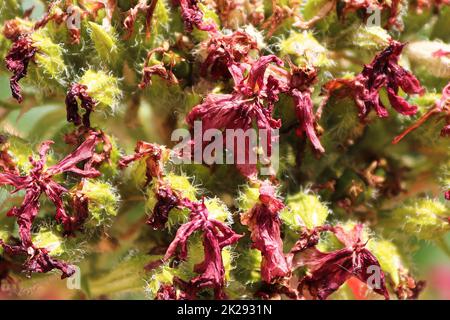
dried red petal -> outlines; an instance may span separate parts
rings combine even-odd
[[[10,86],[13,98],[15,98],[19,103],[23,101],[23,97],[21,93],[21,89],[18,83],[19,80],[26,76],[29,62],[32,60],[37,50],[33,45],[33,43],[30,37],[26,35],[20,35],[14,42],[11,48],[5,58],[6,67],[9,71],[13,73],[10,79]]]
[[[19,229],[19,234],[21,242],[20,246],[16,247],[9,247],[9,252],[19,254],[28,254],[29,258],[24,266],[31,272],[46,272],[55,268],[60,269],[63,273],[63,277],[69,276],[74,271],[63,263],[49,257],[45,249],[35,248],[32,242],[31,235],[31,230],[33,222],[39,212],[40,204],[39,199],[42,193],[46,195],[50,201],[52,201],[56,208],[56,212],[55,219],[64,225],[65,230],[69,232],[73,231],[74,222],[72,218],[65,211],[61,196],[68,191],[65,188],[53,180],[53,176],[65,172],[71,172],[83,177],[97,177],[100,173],[95,169],[89,167],[82,169],[77,167],[80,163],[89,159],[94,155],[94,149],[97,142],[97,133],[93,132],[75,151],[67,156],[58,163],[48,168],[45,168],[46,156],[53,141],[46,141],[42,143],[39,149],[39,158],[36,160],[30,157],[32,168],[27,176],[21,176],[16,173],[0,173],[0,185],[12,185],[15,189],[13,192],[20,190],[27,190],[21,207],[14,207],[8,211],[8,216],[16,216]],[[9,246],[2,244],[5,248]]]
[[[91,98],[87,92],[87,86],[78,83],[74,83],[70,88],[67,93],[65,101],[67,113],[67,121],[72,122],[77,126],[82,124],[86,127],[90,128],[90,115],[95,105],[95,102],[93,98]],[[77,98],[81,101],[81,106],[85,111],[81,120],[81,118],[78,112],[78,107],[79,109]]]
[[[177,5],[179,5],[181,10],[181,14],[184,24],[186,31],[190,32],[193,30],[194,26],[198,29],[204,31],[215,31],[217,28],[214,23],[206,24],[203,20],[203,13],[198,6],[198,0],[174,0],[173,2]]]
[[[262,258],[261,267],[261,277],[266,283],[271,283],[280,278],[287,277],[290,273],[290,268],[283,252],[283,245],[280,228],[281,224],[278,214],[280,210],[284,207],[283,203],[275,196],[275,188],[268,182],[263,182],[260,188],[260,204],[255,205],[251,210],[242,216],[241,221],[243,224],[248,226],[251,232],[251,238],[253,243],[253,247],[261,251]]]
[[[362,72],[352,79],[336,79],[329,82],[324,86],[327,95],[323,102],[323,105],[327,102],[329,97],[335,92],[335,97],[338,99],[349,96],[353,97],[358,108],[361,120],[364,120],[373,108],[379,117],[387,117],[388,113],[379,96],[379,91],[384,87],[388,92],[388,96],[391,104],[396,111],[404,115],[414,115],[417,111],[417,107],[410,104],[398,95],[398,89],[401,88],[408,94],[422,94],[424,90],[417,78],[398,64],[399,57],[404,46],[402,43],[392,40],[389,46],[375,57],[373,61],[369,64],[364,66]]]
[[[226,297],[223,289],[225,282],[224,276],[225,272],[222,257],[222,249],[226,246],[230,245],[238,241],[243,236],[235,233],[230,227],[219,221],[209,218],[207,209],[204,202],[192,202],[187,199],[183,199],[182,205],[191,210],[190,220],[179,228],[174,239],[167,250],[163,260],[167,261],[174,256],[182,260],[186,260],[188,252],[188,238],[196,231],[200,229],[203,233],[204,260],[194,267],[194,271],[200,274],[188,282],[182,282],[184,291],[191,297],[196,296],[198,292],[206,288],[213,288],[216,299],[222,299]],[[180,249],[179,253],[176,253],[178,247]]]
[[[225,78],[226,79],[231,77],[232,68],[236,67],[239,63],[250,62],[248,55],[252,50],[257,50],[258,48],[257,43],[254,38],[245,32],[241,31],[236,31],[229,35],[224,35],[221,33],[213,33],[205,45],[206,47],[207,56],[204,62],[202,63],[200,72],[202,76],[206,76],[208,69],[213,79]]]
[[[296,245],[294,251],[291,251],[292,265],[294,269],[300,266],[306,266],[308,269],[308,274],[298,283],[298,292],[320,299],[325,299],[353,276],[366,283],[375,276],[379,276],[373,289],[377,293],[383,295],[385,299],[389,299],[389,295],[385,283],[385,278],[378,261],[374,255],[367,249],[361,239],[362,235],[363,225],[357,224],[352,231],[347,231],[338,226],[334,227],[326,227],[324,230],[332,231],[336,236],[336,238],[346,246],[342,249],[330,252],[324,253],[313,247],[306,245],[302,247]]]
[[[122,168],[127,167],[131,163],[138,160],[145,158],[146,162],[146,170],[147,184],[151,181],[153,177],[160,179],[163,175],[163,169],[164,165],[163,160],[163,156],[164,148],[156,144],[153,144],[142,141],[138,141],[133,155],[127,156],[122,157],[119,161],[119,166]]]
[[[437,101],[436,101],[435,105],[412,125],[402,132],[401,134],[394,138],[392,143],[395,144],[397,143],[412,131],[416,129],[420,126],[431,117],[435,115],[443,114],[445,119],[446,123],[441,131],[441,136],[445,137],[450,135],[450,81],[443,89],[441,98]]]
[[[159,289],[156,295],[155,300],[179,300],[175,287],[172,285],[162,284]]]
[[[148,224],[155,229],[159,229],[164,228],[168,220],[168,216],[170,211],[174,208],[178,206],[180,202],[179,196],[174,193],[172,189],[168,186],[161,186],[156,190],[155,195],[157,201],[154,207],[152,212],[152,216],[148,219],[147,224]]]
[[[146,23],[145,21],[146,27],[146,37],[149,38],[151,31],[151,22],[156,5],[158,0],[152,0],[149,5],[147,0],[140,0],[137,4],[128,11],[127,16],[123,22],[124,28],[129,32],[125,35],[125,39],[129,39],[134,31],[134,26],[136,22],[137,16],[139,12],[143,12],[145,15]]]
[[[203,133],[207,130],[212,128],[221,130],[225,130],[225,135],[224,144],[227,140],[226,135],[226,129],[241,129],[244,131],[253,128],[254,121],[259,129],[265,129],[269,136],[267,140],[267,156],[271,156],[272,144],[277,138],[273,133],[273,129],[278,129],[281,125],[281,121],[272,118],[273,105],[277,98],[277,96],[271,92],[277,88],[271,86],[267,86],[266,77],[266,70],[269,64],[274,62],[281,66],[284,63],[274,55],[264,56],[253,63],[248,73],[247,77],[244,77],[243,71],[234,64],[230,65],[236,67],[229,70],[235,81],[234,93],[230,94],[208,94],[203,103],[194,107],[189,113],[186,118],[186,122],[192,127],[194,126],[194,121],[198,119],[202,120],[202,129]],[[252,179],[256,178],[256,163],[249,160],[253,158],[250,152],[254,152],[250,146],[250,139],[245,139],[246,146],[243,148],[234,143],[234,155],[238,170],[246,177]],[[238,159],[245,159],[244,163]],[[263,105],[265,100],[268,105]]]
[[[149,66],[150,60],[154,53],[159,53],[163,54],[167,51],[163,48],[159,47],[149,51],[147,55],[146,62],[145,62],[142,74],[142,79],[138,86],[141,89],[143,89],[152,83],[151,79],[153,75],[156,75],[167,81],[170,84],[178,84],[178,80],[171,70],[172,66],[168,70],[163,63],[156,64]]]

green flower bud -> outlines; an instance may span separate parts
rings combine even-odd
[[[262,259],[260,250],[255,249],[248,249],[238,255],[236,260],[236,264],[239,268],[236,274],[236,278],[241,282],[245,284],[250,284],[255,283],[261,281],[261,273],[260,275],[261,261]]]
[[[419,239],[428,240],[438,240],[450,230],[450,221],[449,223],[450,212],[449,207],[437,200],[431,199],[419,199],[403,205],[393,210],[391,214],[390,221],[393,225],[403,229],[407,234],[414,235]]]
[[[257,204],[259,203],[259,198],[260,194],[259,190],[259,186],[253,186],[247,185],[245,186],[244,186],[239,195],[238,201],[240,209],[245,212],[249,211],[252,208]]]
[[[303,65],[322,67],[327,67],[333,65],[332,61],[327,58],[326,50],[315,38],[311,32],[305,32],[302,33],[292,32],[289,37],[283,40],[279,44],[280,52],[281,56],[292,56],[294,62],[298,65]]]
[[[79,83],[87,86],[87,93],[97,102],[96,109],[98,110],[116,112],[119,105],[120,100],[121,96],[121,91],[119,87],[119,81],[115,76],[109,75],[103,71],[99,71],[87,70],[84,74],[79,81]]]
[[[305,227],[312,229],[315,227],[323,225],[331,211],[320,201],[319,196],[302,191],[294,195],[288,196],[286,199],[286,203],[287,207],[281,211],[280,216],[284,223],[294,230],[299,230]]]
[[[32,241],[35,246],[39,248],[44,248],[48,251],[51,256],[60,256],[65,253],[64,244],[64,239],[54,231],[50,229],[45,228],[41,228],[38,233],[32,235]]]
[[[4,240],[2,241],[7,242],[8,239],[10,234],[8,231],[0,229],[0,240]],[[0,255],[4,254],[3,253],[3,247],[0,246]]]
[[[97,180],[85,180],[81,192],[88,198],[88,207],[90,219],[90,224],[96,227],[109,222],[111,218],[117,215],[118,205],[120,197],[116,190],[108,183]]]
[[[378,26],[360,26],[356,31],[353,36],[353,44],[359,47],[370,50],[381,50],[388,46],[391,38],[388,32],[384,29]]]
[[[165,264],[152,271],[150,275],[146,281],[145,291],[149,299],[154,299],[158,291],[163,284],[171,284],[173,280],[174,274],[174,269],[170,268],[168,264]]]
[[[232,223],[232,218],[231,214],[228,209],[228,208],[220,199],[216,198],[205,199],[205,206],[207,207],[209,214],[209,218],[218,220],[222,222]]]
[[[32,166],[29,160],[29,156],[33,153],[29,143],[19,137],[15,136],[9,136],[7,141],[8,145],[8,152],[11,156],[15,164],[21,173],[28,173]]]
[[[46,29],[40,29],[32,33],[31,37],[35,46],[38,50],[34,58],[37,64],[37,80],[46,83],[45,79],[54,79],[63,86],[65,82],[65,77],[67,74],[67,69],[63,57],[64,50],[61,45],[53,42]]]
[[[110,64],[113,65],[118,62],[119,54],[118,40],[114,28],[110,26],[107,28],[94,22],[88,22],[89,26],[89,34],[94,44],[95,49],[102,61],[106,61]]]
[[[391,242],[386,240],[376,240],[372,239],[368,242],[367,247],[376,257],[379,262],[381,267],[384,272],[388,273],[394,285],[397,286],[400,284],[399,269],[402,268],[402,259],[397,247]]]

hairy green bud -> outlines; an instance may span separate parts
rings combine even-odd
[[[98,226],[108,222],[113,217],[117,215],[118,205],[120,197],[116,190],[108,183],[97,180],[85,180],[81,192],[87,197],[88,201],[88,205],[90,220],[94,226]]]
[[[415,236],[420,239],[427,240],[437,240],[450,230],[450,221],[449,223],[450,211],[448,206],[437,200],[431,199],[419,199],[403,205],[393,210],[391,214],[391,222],[398,227],[403,229],[407,233]]]
[[[106,61],[110,64],[113,65],[118,62],[119,56],[119,49],[117,36],[113,27],[109,26],[107,28],[94,22],[89,22],[89,33],[92,40],[94,44],[95,49],[102,61]]]
[[[87,93],[97,102],[96,109],[105,111],[108,110],[114,113],[118,108],[121,96],[121,90],[119,87],[119,81],[115,76],[110,75],[103,71],[95,71],[88,69],[84,74],[78,82],[87,86]]]
[[[331,211],[320,201],[319,195],[311,194],[302,191],[294,195],[291,195],[286,198],[286,203],[287,207],[281,211],[280,216],[284,223],[294,230],[299,230],[304,227],[311,229],[324,224]]]

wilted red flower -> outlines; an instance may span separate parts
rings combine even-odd
[[[188,295],[188,297],[195,297],[200,290],[211,287],[214,291],[216,299],[222,299],[226,297],[223,289],[225,282],[225,271],[222,258],[222,249],[226,246],[233,244],[243,236],[236,233],[228,226],[217,220],[209,218],[209,214],[204,202],[192,202],[188,199],[184,199],[181,204],[191,211],[189,221],[181,226],[178,230],[174,239],[167,250],[163,260],[166,261],[175,256],[181,260],[186,260],[188,253],[188,238],[196,231],[201,230],[203,233],[204,261],[194,266],[194,271],[200,275],[183,284],[183,289]],[[179,253],[176,253],[178,247],[180,249]]]
[[[10,79],[10,86],[12,95],[19,103],[23,101],[23,98],[21,93],[21,89],[18,83],[19,80],[26,76],[29,62],[32,60],[37,50],[33,45],[33,42],[29,36],[25,35],[20,35],[14,42],[11,48],[5,58],[6,67],[9,71],[13,73]]]
[[[314,298],[325,299],[334,292],[350,278],[355,277],[367,284],[376,292],[389,299],[389,295],[385,283],[385,278],[378,261],[374,255],[367,249],[362,241],[362,234],[363,226],[359,223],[349,232],[338,226],[324,229],[331,231],[335,234],[339,241],[343,243],[345,247],[342,249],[330,252],[324,253],[314,247],[306,246],[304,249],[294,253],[299,255],[294,257],[292,268],[303,266],[308,267],[308,273],[299,283],[298,288],[299,294],[309,294]],[[379,278],[374,279],[375,284],[368,283],[374,276]]]
[[[261,267],[261,277],[266,283],[271,283],[280,278],[289,276],[291,271],[283,251],[283,244],[280,230],[281,222],[279,216],[280,210],[284,208],[282,201],[277,198],[275,193],[275,189],[270,182],[266,181],[260,185],[260,194],[259,199],[261,203],[257,204],[248,212],[241,217],[241,222],[250,228],[253,247],[261,251],[262,258]]]
[[[68,215],[65,210],[62,200],[62,195],[68,191],[65,188],[53,180],[53,176],[66,172],[71,172],[82,177],[96,177],[101,174],[95,169],[91,168],[80,169],[77,165],[82,162],[90,159],[94,154],[94,148],[97,142],[97,134],[92,134],[89,138],[84,141],[75,151],[64,158],[59,163],[48,168],[45,168],[46,156],[53,141],[46,141],[41,144],[39,151],[39,159],[36,160],[30,157],[32,168],[28,175],[23,176],[16,173],[0,173],[0,185],[10,185],[15,188],[14,192],[21,190],[27,190],[21,207],[14,207],[8,211],[7,216],[16,216],[20,234],[21,246],[9,246],[3,243],[3,246],[12,253],[25,253],[30,256],[25,265],[29,272],[45,272],[53,268],[58,268],[63,272],[63,276],[68,276],[67,270],[66,266],[48,257],[46,250],[42,248],[37,248],[33,245],[31,237],[31,229],[34,219],[38,215],[40,206],[40,197],[43,192],[56,207],[56,221],[62,223],[67,233],[73,231],[73,225],[76,224],[75,218]]]
[[[141,11],[145,14],[146,24],[146,38],[150,37],[151,27],[151,22],[152,18],[157,2],[157,0],[150,1],[150,4],[147,4],[148,0],[139,0],[139,2],[127,12],[127,16],[124,21],[123,24],[125,28],[129,32],[125,35],[125,39],[130,38],[134,31],[134,25],[136,21],[138,13]]]
[[[122,168],[137,160],[145,158],[146,164],[146,175],[147,179],[146,184],[150,183],[154,177],[155,189],[155,196],[157,201],[152,211],[152,215],[147,222],[151,227],[158,229],[163,228],[168,220],[169,211],[181,204],[180,195],[176,192],[163,180],[164,172],[164,153],[168,150],[161,146],[141,141],[138,141],[134,155],[121,157],[119,164]]]
[[[147,222],[150,226],[156,229],[160,229],[164,227],[168,220],[169,212],[180,204],[180,198],[170,187],[165,185],[160,185],[155,192],[155,196],[157,200],[152,212],[152,215]]]
[[[150,60],[153,54],[158,53],[164,54],[167,51],[163,48],[159,47],[150,50],[147,56],[144,66],[142,74],[142,79],[139,85],[139,89],[143,89],[149,85],[151,85],[151,79],[153,75],[157,75],[168,82],[170,84],[178,84],[178,81],[171,69],[174,66],[170,66],[169,71],[162,62],[160,64],[156,64],[149,66]]]
[[[335,97],[339,99],[348,96],[353,97],[358,108],[361,120],[364,120],[373,108],[379,117],[388,117],[388,112],[380,99],[379,92],[383,87],[386,88],[389,100],[393,108],[398,112],[404,115],[413,115],[417,112],[417,107],[410,104],[397,94],[400,87],[408,94],[422,94],[424,91],[416,77],[399,65],[398,64],[399,57],[404,46],[402,43],[392,40],[389,46],[375,57],[371,64],[365,65],[362,72],[352,79],[337,79],[329,81],[324,87],[326,94],[323,105],[327,102],[330,96],[334,93]]]
[[[399,285],[395,289],[395,293],[398,299],[404,300],[408,299],[409,300],[416,300],[425,287],[426,283],[425,281],[416,281],[405,269],[401,269],[397,272],[399,272],[400,281]]]
[[[279,65],[283,65],[282,61],[274,55],[264,56],[255,61],[249,70],[248,75],[244,77],[243,70],[235,65],[236,67],[230,70],[235,82],[234,92],[230,94],[208,94],[203,103],[194,107],[189,113],[186,118],[187,123],[192,127],[195,120],[202,119],[202,129],[203,133],[207,130],[212,128],[222,130],[231,129],[236,130],[241,128],[244,132],[253,127],[253,122],[256,122],[256,126],[260,129],[266,129],[269,136],[267,140],[267,156],[270,157],[271,153],[272,144],[277,138],[273,133],[273,129],[278,129],[281,125],[281,121],[272,118],[272,111],[278,95],[272,94],[273,88],[267,86],[265,79],[265,72],[269,64],[274,62]],[[247,161],[244,163],[238,163],[241,161],[234,161],[237,163],[236,167],[245,176],[252,179],[256,177],[256,164]],[[246,139],[244,148],[235,144],[234,157],[237,159],[250,159],[250,152],[253,152],[250,147],[251,139]],[[224,144],[227,140],[225,136]]]
[[[198,0],[173,0],[174,4],[180,6],[181,12],[182,17],[186,31],[191,32],[194,26],[200,30],[205,31],[213,31],[217,29],[216,25],[212,22],[207,25],[203,20],[203,13],[198,6]]]
[[[77,126],[81,124],[90,129],[90,115],[95,105],[95,102],[93,98],[91,98],[87,92],[87,86],[78,83],[74,83],[70,88],[67,93],[65,101],[67,113],[67,121],[72,122]],[[78,112],[79,110],[77,98],[79,99],[81,103],[80,105],[85,111],[81,119]]]
[[[206,76],[208,70],[214,79],[224,78],[226,79],[231,77],[231,73],[230,69],[235,68],[239,68],[240,63],[249,63],[254,59],[250,59],[248,55],[252,50],[257,50],[258,48],[256,40],[247,33],[242,31],[236,31],[229,35],[224,35],[218,32],[212,34],[205,44],[207,56],[204,62],[202,63],[200,72],[202,76]]]
[[[164,156],[166,149],[162,146],[155,144],[149,143],[142,141],[138,141],[135,148],[135,152],[133,155],[127,156],[122,157],[119,161],[119,166],[122,168],[127,167],[131,163],[138,160],[145,158],[146,164],[146,170],[147,184],[150,183],[153,177],[159,179],[163,176]]]

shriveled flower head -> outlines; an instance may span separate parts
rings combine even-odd
[[[272,142],[278,138],[272,133],[274,129],[278,129],[281,125],[281,121],[272,118],[272,114],[274,103],[277,99],[277,95],[272,93],[273,88],[267,85],[266,76],[266,69],[272,62],[283,66],[283,62],[274,55],[270,55],[262,57],[255,61],[249,70],[247,75],[244,75],[244,70],[240,67],[234,64],[229,69],[235,84],[233,93],[229,94],[209,94],[205,99],[203,103],[194,107],[189,113],[186,118],[187,122],[192,128],[195,120],[201,120],[203,133],[209,129],[217,129],[221,130],[232,129],[234,130],[241,129],[245,131],[251,129],[255,123],[258,129],[266,129],[268,134],[267,156],[271,155]],[[255,178],[256,174],[256,164],[250,160],[246,160],[243,164],[242,161],[236,161],[238,170],[245,176]],[[255,151],[251,149],[249,139],[246,139],[246,143],[245,147],[239,146],[235,143],[234,157],[237,159],[249,159],[256,154],[250,154]]]
[[[67,93],[65,101],[66,105],[67,113],[67,121],[72,122],[77,126],[82,124],[89,129],[90,125],[90,115],[94,109],[95,103],[94,99],[87,94],[87,86],[78,83],[74,83],[69,89]],[[80,100],[80,106],[84,109],[84,113],[82,117],[79,114],[79,108],[77,98]]]
[[[188,240],[194,232],[199,231],[203,232],[204,261],[194,266],[194,271],[200,274],[187,282],[178,279],[178,284],[190,299],[195,298],[200,291],[207,288],[213,288],[216,299],[224,299],[226,296],[223,290],[225,283],[225,272],[224,263],[222,257],[222,249],[237,242],[242,236],[236,233],[228,226],[222,222],[209,217],[209,213],[205,205],[204,201],[198,202],[193,202],[185,198],[181,204],[191,211],[189,221],[182,225],[177,231],[175,238],[171,243],[166,252],[163,260],[167,261],[172,257],[176,257],[181,260],[186,260],[188,257]]]
[[[206,57],[201,66],[201,75],[206,77],[208,70],[213,79],[225,78],[226,79],[231,77],[230,69],[233,68],[238,67],[240,63],[246,62],[249,63],[252,59],[248,56],[251,51],[258,49],[258,45],[255,39],[246,32],[238,30],[229,35],[225,35],[219,32],[213,33],[203,46],[205,45]]]
[[[324,100],[324,104],[334,92],[336,98],[351,97],[354,99],[359,111],[360,120],[364,120],[373,108],[379,117],[387,117],[388,113],[380,98],[380,90],[385,87],[391,106],[398,112],[404,115],[414,115],[417,111],[417,107],[409,104],[405,99],[398,95],[399,88],[409,94],[421,94],[425,91],[415,76],[398,64],[399,57],[405,44],[392,40],[390,44],[387,48],[377,55],[371,63],[364,66],[362,72],[352,79],[336,79],[329,82],[324,86],[327,96]]]
[[[10,86],[13,98],[15,98],[18,102],[22,102],[23,98],[20,87],[18,83],[19,80],[26,76],[29,63],[33,58],[37,50],[33,45],[33,42],[29,36],[25,35],[20,35],[14,42],[10,50],[5,58],[6,67],[9,71],[13,73],[10,79]]]
[[[190,32],[193,31],[194,25],[198,29],[204,31],[216,31],[217,27],[214,22],[211,21],[205,22],[203,18],[203,13],[200,9],[198,5],[199,0],[173,0],[174,4],[178,5],[180,8],[182,17],[186,31]]]
[[[2,244],[7,251],[13,254],[28,254],[29,257],[24,266],[29,272],[46,272],[54,268],[60,269],[63,273],[63,277],[69,276],[75,271],[66,265],[50,258],[45,249],[35,247],[32,241],[31,234],[31,229],[34,221],[39,212],[40,206],[40,195],[45,194],[50,201],[55,205],[56,209],[55,220],[63,225],[66,232],[74,232],[74,226],[78,225],[75,217],[67,214],[63,204],[62,195],[69,191],[52,178],[60,173],[70,172],[84,178],[88,178],[97,177],[100,173],[95,169],[88,165],[83,168],[78,167],[79,164],[92,158],[94,154],[94,148],[97,142],[97,134],[93,133],[73,152],[56,164],[47,168],[46,165],[46,156],[53,141],[46,141],[41,144],[39,151],[39,157],[37,160],[31,157],[30,160],[32,167],[28,175],[20,175],[16,173],[0,173],[0,185],[10,185],[15,188],[14,193],[20,190],[25,190],[25,196],[21,207],[14,207],[8,211],[7,216],[16,217],[19,228],[20,245],[16,246],[10,246],[2,242]]]
[[[314,237],[311,243],[311,238],[305,243],[302,237],[291,252],[295,257],[292,261],[292,268],[296,268],[302,266],[307,267],[308,272],[306,276],[299,281],[298,288],[299,294],[309,297],[320,299],[325,299],[334,292],[348,280],[354,277],[365,283],[377,293],[383,295],[386,299],[390,299],[386,287],[384,274],[378,261],[374,255],[367,249],[363,237],[363,224],[356,224],[353,229],[348,231],[340,226],[321,228],[317,229],[320,231],[331,231],[344,246],[345,248],[330,252],[321,252],[315,246],[318,238]]]
[[[241,222],[249,228],[251,232],[252,246],[260,251],[262,256],[261,269],[261,277],[266,283],[271,283],[280,278],[289,276],[290,272],[289,266],[283,251],[283,244],[280,231],[281,221],[279,217],[279,213],[284,207],[282,201],[276,197],[274,186],[270,182],[266,181],[259,186],[259,201],[249,211],[244,213],[241,217]]]

